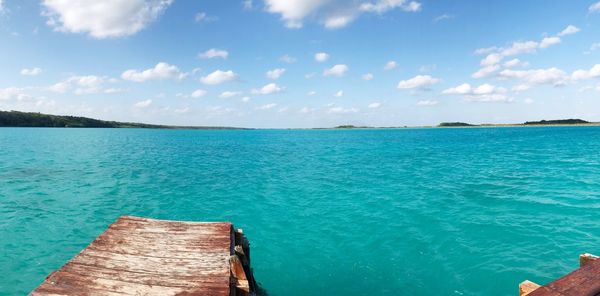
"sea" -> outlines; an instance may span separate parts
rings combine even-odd
[[[185,130],[115,129],[0,128],[0,295],[25,295],[86,246],[122,214],[162,219],[198,221],[232,221],[250,240],[254,276],[269,295],[518,295],[518,284],[526,279],[543,284],[578,268],[578,255],[585,252],[600,254],[600,127],[524,127],[516,128],[428,128],[328,130]]]

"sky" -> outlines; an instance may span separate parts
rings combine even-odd
[[[516,123],[532,120],[570,118],[600,121],[600,2],[593,0],[553,1],[410,0],[18,0],[0,0],[0,109],[92,117],[100,119],[161,124],[283,128],[330,127],[345,124],[372,126],[424,126],[449,121],[476,123]]]

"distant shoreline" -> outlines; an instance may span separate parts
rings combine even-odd
[[[445,122],[435,126],[399,126],[381,127],[342,125],[334,127],[300,128],[252,128],[217,126],[182,126],[139,123],[108,121],[84,117],[53,115],[31,112],[9,111],[0,111],[0,128],[122,128],[162,129],[179,130],[358,130],[381,129],[426,129],[437,128],[441,129],[462,128],[503,128],[526,127],[566,127],[570,126],[579,127],[600,126],[600,122],[589,122],[579,119],[566,119],[552,120],[530,121],[525,123],[503,124],[472,124],[460,122]]]
[[[391,127],[368,127],[346,128],[331,127],[327,128],[284,128],[282,129],[297,130],[358,130],[381,129],[465,129],[488,128],[518,128],[541,127],[585,127],[600,126],[600,122],[592,122],[594,123],[582,124],[527,124],[529,125],[521,124],[488,124],[468,126],[441,127],[439,126],[413,126]]]
[[[54,115],[31,112],[9,111],[0,111],[0,127],[7,127],[18,128],[22,127],[50,128],[133,128],[156,129],[202,130],[243,130],[247,128],[214,126],[183,126],[163,125],[139,123],[108,121],[84,117]]]

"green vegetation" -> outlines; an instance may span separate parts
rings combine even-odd
[[[590,122],[584,120],[578,119],[564,119],[560,120],[550,120],[532,121],[528,121],[523,124],[525,125],[563,125],[584,124],[589,124]]]
[[[347,125],[342,125],[334,127],[337,129],[362,129],[373,128],[368,126],[363,126]]]
[[[237,129],[228,127],[193,127],[175,126],[157,125],[138,123],[128,123],[112,121],[105,121],[83,117],[50,115],[38,113],[11,111],[0,111],[0,127],[52,127],[75,128],[143,128],[166,129]]]
[[[443,122],[439,124],[438,127],[463,127],[476,126],[471,124],[460,122]]]

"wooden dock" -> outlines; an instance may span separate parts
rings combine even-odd
[[[543,286],[537,284],[530,281],[524,281],[519,286],[519,292],[520,296],[595,296],[600,295],[600,258],[596,256],[587,253],[580,255],[580,268],[562,277]]]
[[[250,265],[249,245],[241,230],[234,229],[232,223],[203,223],[159,220],[122,216],[88,246],[58,270],[50,274],[43,283],[30,294],[35,296],[50,295],[174,295],[181,296],[204,295],[221,295],[225,296],[254,295],[257,289]]]

